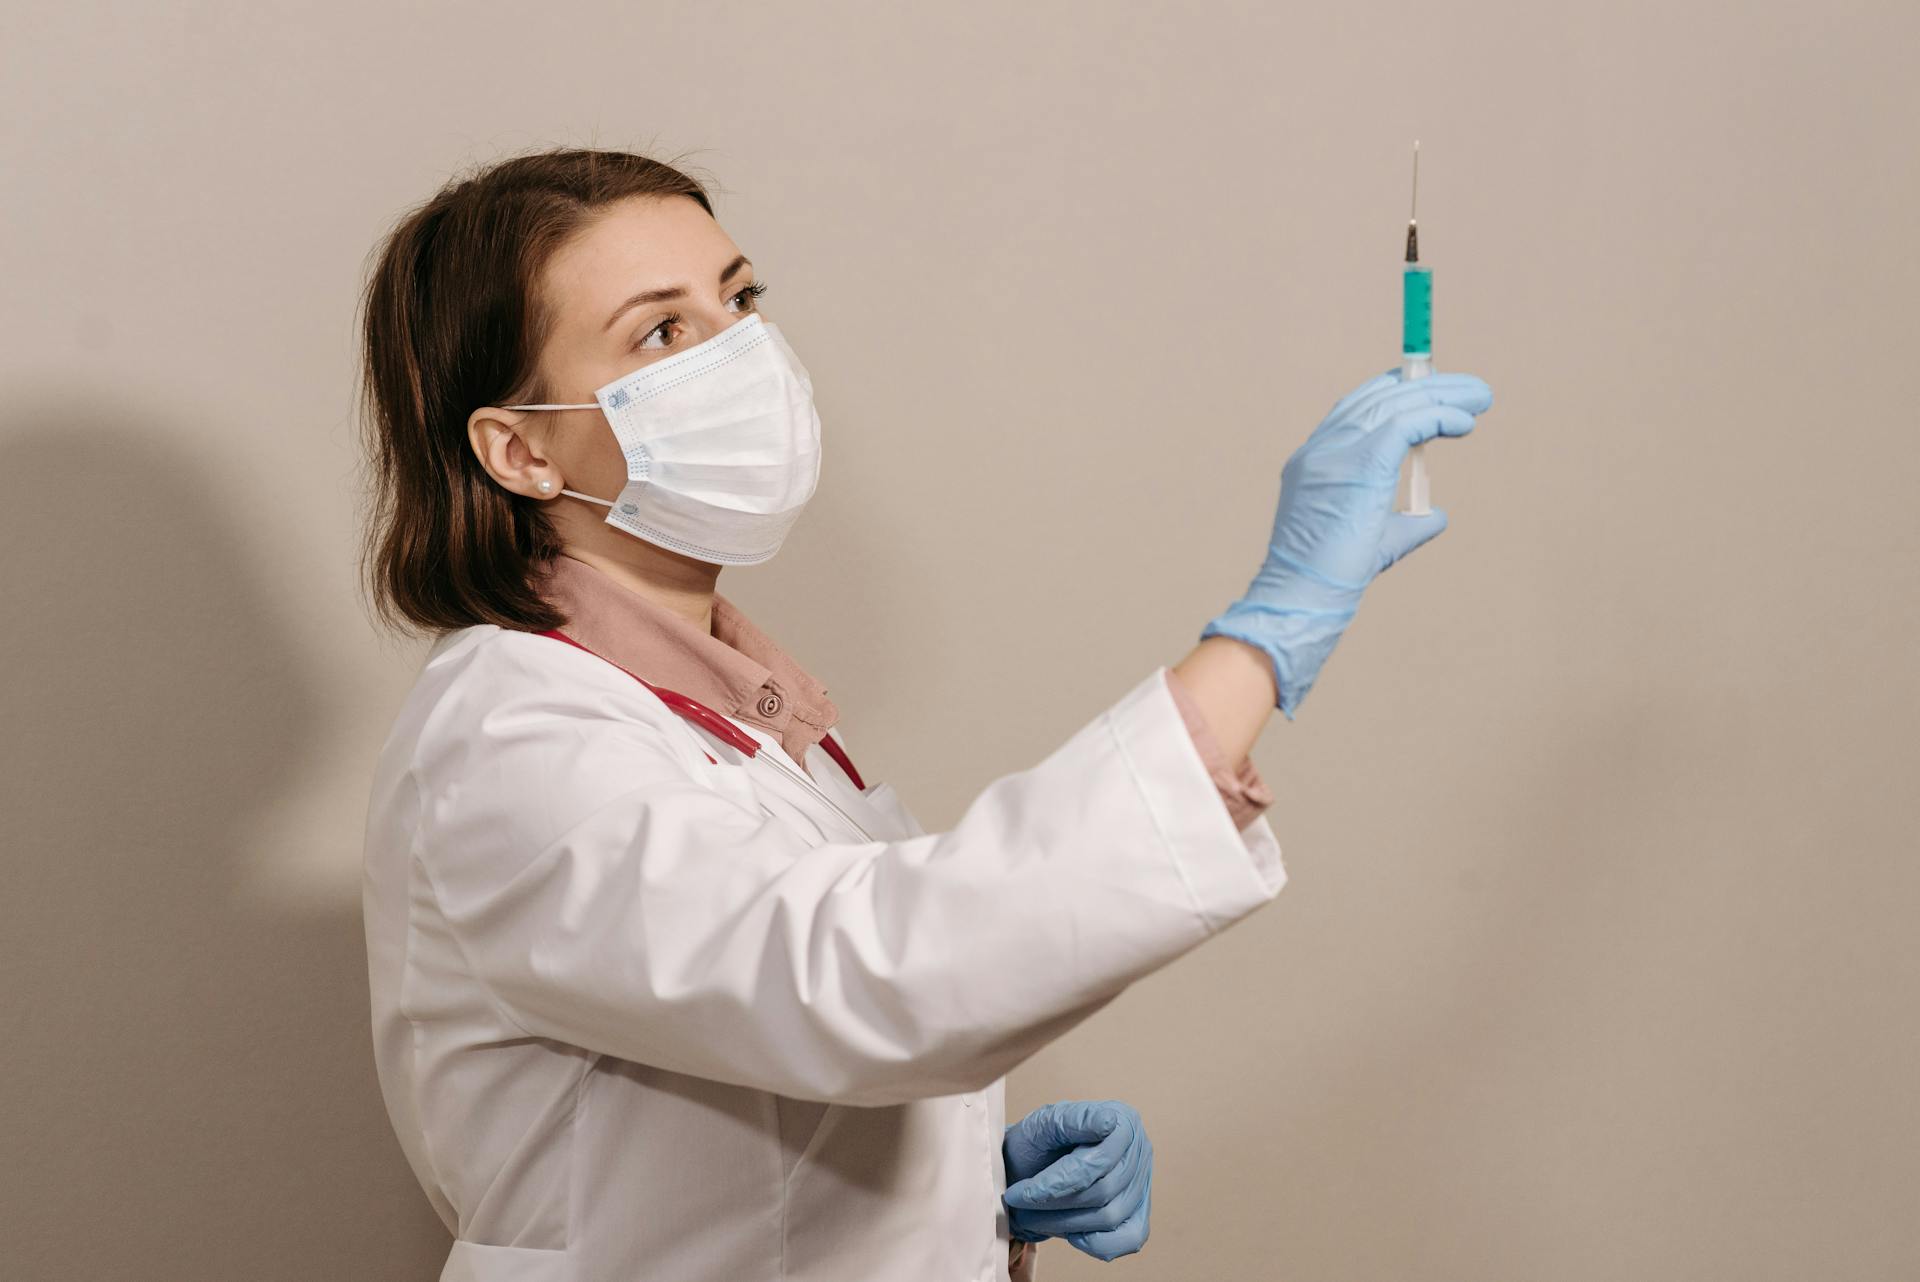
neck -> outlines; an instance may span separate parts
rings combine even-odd
[[[585,546],[570,542],[562,548],[563,554],[595,567],[626,588],[666,608],[710,636],[712,632],[712,613],[716,581],[721,567],[665,549],[617,531],[608,530],[607,536],[629,546]]]

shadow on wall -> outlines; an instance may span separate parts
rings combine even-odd
[[[7,726],[0,745],[0,812],[5,815],[7,891],[0,899],[0,981],[6,994],[0,1219],[9,1279],[433,1279],[449,1241],[407,1168],[382,1106],[372,1059],[359,911],[281,916],[237,893],[245,865],[271,860],[238,847],[255,811],[296,785],[314,734],[321,693],[259,590],[245,530],[221,525],[218,498],[133,405],[118,410],[10,412],[0,430],[8,464],[0,476]]]

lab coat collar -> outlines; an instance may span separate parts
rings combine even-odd
[[[715,592],[711,636],[660,604],[638,594],[588,563],[562,553],[554,556],[536,586],[542,596],[568,618],[563,630],[580,644],[655,685],[683,693],[724,714],[762,728],[779,738],[782,748],[796,763],[837,721],[837,711],[824,686],[802,668],[722,594]]]

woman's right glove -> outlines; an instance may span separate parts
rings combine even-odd
[[[1076,1248],[1104,1260],[1139,1251],[1148,1239],[1153,1152],[1138,1111],[1118,1100],[1072,1100],[1041,1106],[1003,1131],[1003,1155],[1008,1185],[1001,1197],[1009,1212],[1010,1237],[1033,1243],[1048,1237],[1063,1237]]]
[[[1468,374],[1438,373],[1407,382],[1395,370],[1369,380],[1342,399],[1283,466],[1281,492],[1266,559],[1244,595],[1206,626],[1200,638],[1223,634],[1263,650],[1273,662],[1280,710],[1291,720],[1357,609],[1363,591],[1376,575],[1441,532],[1448,521],[1443,510],[1419,517],[1392,511],[1402,462],[1411,447],[1438,436],[1464,436],[1491,404],[1492,393],[1484,381]]]

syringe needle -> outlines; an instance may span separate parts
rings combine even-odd
[[[1416,139],[1413,144],[1412,199],[1410,205],[1410,223],[1415,222],[1417,217],[1417,192],[1418,174],[1419,140]]]
[[[1409,223],[1406,241],[1405,259],[1407,263],[1418,263],[1417,205],[1419,141],[1415,139],[1413,146],[1413,173]]]

